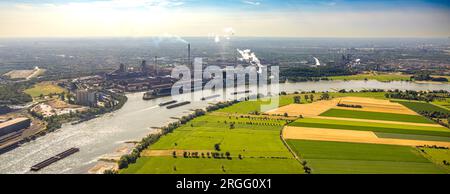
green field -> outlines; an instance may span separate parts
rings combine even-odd
[[[410,75],[392,74],[378,74],[368,73],[366,74],[361,74],[345,76],[339,76],[329,77],[330,79],[335,80],[376,80],[381,82],[398,81],[409,81],[410,79]]]
[[[215,144],[220,144],[221,153],[229,152],[233,160],[221,159],[196,158],[150,157],[139,158],[137,163],[133,164],[121,173],[303,173],[303,171],[298,161],[294,159],[292,155],[284,145],[280,138],[280,131],[282,126],[286,124],[285,120],[270,119],[253,117],[247,118],[213,115],[209,114],[195,119],[171,133],[163,137],[157,142],[149,147],[150,150],[194,150],[215,152]],[[223,164],[228,171],[222,172],[221,167]],[[230,123],[234,123],[235,128],[230,129]],[[177,167],[177,172],[172,171],[175,164]],[[243,156],[243,159],[239,159],[239,155]]]
[[[351,143],[317,141],[295,140],[288,140],[289,146],[303,159],[307,161],[307,165],[311,168],[313,173],[362,173],[366,174],[391,173],[444,173],[441,169],[422,156],[414,147],[386,145]]]
[[[436,111],[437,112],[441,112],[446,114],[450,114],[450,111],[444,108],[434,105],[430,103],[421,102],[413,101],[408,101],[396,100],[392,102],[396,102],[401,104],[418,113],[422,112],[423,111],[432,112]]]
[[[434,141],[439,141],[450,142],[450,137],[440,136],[421,135],[406,134],[392,133],[385,133],[375,132],[375,135],[379,138],[385,138],[398,139],[415,140]]]
[[[362,119],[376,120],[395,121],[403,122],[422,123],[430,123],[430,124],[434,123],[434,122],[425,118],[421,116],[416,115],[396,114],[391,113],[369,112],[364,111],[348,110],[335,109],[331,109],[321,114],[320,116],[333,117],[347,118]]]
[[[432,103],[438,106],[440,106],[446,108],[448,110],[450,110],[450,98],[444,98],[446,99],[436,100],[432,102]]]
[[[190,150],[214,150],[214,145],[220,143],[221,150],[230,152],[233,157],[239,154],[246,156],[253,156],[257,157],[270,155],[271,156],[288,157],[292,156],[283,145],[279,137],[280,130],[286,121],[276,121],[250,120],[246,118],[242,118],[218,116],[207,115],[196,119],[184,126],[167,135],[154,144],[150,149],[163,150],[169,149]],[[230,129],[230,122],[236,122],[235,129]],[[271,123],[275,125],[267,126],[261,124],[263,123]],[[253,122],[253,124],[244,124],[247,122]]]
[[[410,125],[392,124],[379,123],[369,122],[349,121],[341,120],[323,119],[311,118],[303,118],[305,119],[300,119],[290,124],[292,126],[319,128],[338,129],[351,130],[364,131],[368,131],[388,133],[419,135],[435,136],[446,137],[450,137],[450,130],[444,127],[436,126],[438,127],[427,127]]]
[[[274,174],[289,174],[304,173],[303,166],[296,160],[283,143],[280,137],[280,131],[288,122],[287,118],[265,116],[245,115],[260,110],[260,105],[265,103],[261,101],[245,101],[194,119],[162,137],[155,143],[149,147],[147,151],[156,150],[188,150],[192,152],[206,153],[211,152],[230,153],[230,158],[215,159],[204,156],[198,158],[181,156],[175,157],[166,155],[160,156],[144,156],[139,158],[136,163],[130,164],[128,168],[120,170],[120,173],[157,174],[244,174],[259,174],[263,173]],[[402,146],[314,141],[288,140],[289,146],[303,159],[307,161],[307,166],[312,168],[312,173],[445,173],[444,168],[438,166],[422,155],[418,149],[412,147]],[[443,127],[426,127],[411,125],[393,124],[310,118],[303,118],[289,125],[322,128],[374,131],[381,136],[409,139],[450,140],[450,130]],[[332,109],[320,116],[326,116],[367,119],[410,122],[415,123],[433,123],[422,116]],[[330,95],[384,98],[384,93],[370,93],[348,93],[331,93]],[[280,105],[283,106],[293,103],[293,95],[280,96]],[[304,94],[297,94],[302,96],[302,103],[306,103],[304,99]],[[220,151],[216,150],[215,144],[220,145]],[[315,98],[319,99],[320,94],[315,94]]]
[[[297,160],[289,159],[255,158],[247,158],[239,159],[233,158],[232,160],[224,159],[198,158],[200,159],[190,158],[185,158],[177,157],[179,158],[167,157],[142,157],[136,162],[138,163],[132,165],[128,168],[121,171],[120,173],[127,174],[298,174],[304,172]]]
[[[244,114],[248,114],[256,111],[261,112],[261,106],[264,105],[269,105],[271,101],[267,99],[262,99],[260,100],[248,101],[244,101],[233,105],[229,107],[219,110],[219,112],[232,113]],[[279,96],[278,101],[279,99],[279,106],[285,106],[294,103],[294,99],[292,98],[296,95],[288,95],[284,96]],[[302,95],[298,94],[302,97],[302,101],[305,101]]]
[[[447,172],[450,173],[450,165],[446,165],[443,162],[444,160],[448,162],[448,164],[450,164],[450,151],[449,149],[445,149],[427,148],[419,148],[424,151],[423,153],[425,157],[429,158],[432,161],[436,164],[440,166],[445,169],[446,169]]]
[[[330,93],[330,97],[331,96],[335,98],[342,97],[350,97],[348,96],[355,97],[363,97],[379,99],[386,99],[385,94],[385,92],[354,92],[350,93]]]
[[[67,94],[67,90],[59,86],[55,85],[51,83],[40,83],[33,86],[33,87],[23,91],[33,97],[39,97],[41,94],[45,96],[51,94],[59,94],[63,92],[66,92]]]

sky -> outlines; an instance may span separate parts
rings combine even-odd
[[[38,0],[1,0],[0,5],[0,37],[136,37],[159,36],[211,36],[225,38],[232,36],[259,37],[450,37],[450,0],[304,0],[286,0],[282,1],[272,0]]]

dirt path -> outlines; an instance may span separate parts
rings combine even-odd
[[[333,129],[310,128],[304,127],[291,127],[287,126],[283,131],[283,137],[286,139],[294,139],[309,140],[324,141],[345,142],[358,143],[381,144],[391,145],[414,146],[433,145],[445,147],[450,147],[450,142],[431,141],[415,140],[396,139],[384,138],[380,138],[375,135],[375,133],[368,131],[339,130]]]

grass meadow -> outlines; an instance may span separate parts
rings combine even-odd
[[[313,173],[337,174],[344,173],[362,173],[366,174],[393,173],[410,173],[414,174],[429,173],[444,173],[441,169],[422,156],[416,148],[405,146],[352,143],[317,141],[299,140],[288,140],[289,146],[303,159],[307,161],[307,166],[311,167]]]
[[[376,120],[393,121],[404,122],[419,123],[426,123],[433,124],[434,122],[424,117],[417,115],[396,114],[392,113],[371,112],[363,111],[349,110],[335,109],[331,109],[321,114],[320,116],[345,118],[362,119]]]

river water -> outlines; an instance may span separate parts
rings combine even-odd
[[[202,101],[196,102],[170,110],[158,106],[159,103],[171,100],[171,97],[168,97],[147,101],[142,100],[142,93],[136,93],[134,94],[128,94],[128,101],[123,108],[115,112],[104,115],[100,117],[80,124],[74,125],[67,124],[55,132],[48,134],[11,151],[0,155],[0,173],[28,173],[31,166],[70,148],[75,147],[80,148],[80,152],[76,153],[41,170],[37,173],[49,173],[53,174],[66,173],[86,173],[88,169],[94,166],[100,157],[113,152],[118,148],[122,146],[124,142],[132,140],[139,140],[151,131],[153,127],[160,127],[165,125],[170,122],[174,121],[174,117],[180,117],[187,114],[198,108],[204,108],[215,101],[206,102]],[[280,91],[292,92],[299,91],[330,91],[344,89],[352,89],[356,90],[367,89],[391,89],[414,90],[445,90],[450,91],[450,84],[422,84],[411,82],[394,82],[362,81],[322,81],[318,82],[309,82],[280,84]]]

